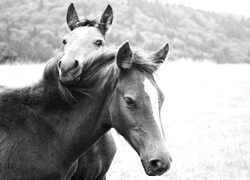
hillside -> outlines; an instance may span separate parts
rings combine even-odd
[[[141,45],[150,50],[155,50],[164,43],[168,41],[171,47],[170,60],[176,60],[182,58],[188,58],[199,61],[204,59],[215,61],[218,63],[250,63],[250,18],[226,14],[220,14],[197,10],[180,5],[162,4],[158,2],[149,2],[145,0],[108,0],[95,1],[79,0],[63,0],[59,1],[53,0],[1,0],[0,5],[0,64],[9,61],[26,61],[43,62],[48,60],[61,45],[61,38],[68,31],[65,20],[66,12],[71,1],[74,2],[79,16],[86,16],[92,13],[99,13],[103,11],[108,3],[113,7],[114,13],[114,20],[111,31],[107,38],[108,44],[113,43],[119,44],[128,39],[132,45]]]

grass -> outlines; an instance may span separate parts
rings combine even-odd
[[[20,87],[25,86],[36,82],[42,77],[44,66],[45,68],[45,64],[32,64],[28,65],[0,65],[0,85],[4,85],[10,87]]]
[[[218,65],[206,62],[201,63],[197,63],[189,61],[178,61],[165,63],[158,74],[158,81],[166,97],[162,113],[163,124],[165,129],[167,146],[170,150],[173,161],[170,171],[159,177],[150,177],[145,174],[138,156],[132,148],[125,142],[121,136],[115,136],[118,150],[110,170],[107,176],[107,180],[140,179],[150,180],[181,179],[195,179],[245,180],[250,179],[250,65]],[[43,66],[31,65],[29,66],[0,66],[0,84],[6,84],[9,86],[18,86],[35,81],[41,74]]]

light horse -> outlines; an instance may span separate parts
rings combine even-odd
[[[67,61],[62,63],[64,64],[70,65],[75,54],[83,56],[86,54],[99,49],[105,45],[105,35],[112,23],[113,15],[112,9],[110,5],[107,6],[101,17],[100,21],[87,19],[79,20],[78,16],[73,3],[71,3],[67,11],[66,21],[70,30],[71,30],[69,34],[65,35],[63,39],[63,44],[65,44],[64,50],[65,52],[63,58],[60,60]],[[114,156],[116,151],[116,147],[112,136],[110,132],[108,132],[98,140],[88,151],[84,153],[70,170],[68,174],[66,179],[73,179],[71,180],[83,179],[87,180],[88,179],[94,180],[95,179],[105,179],[105,175],[109,168]],[[7,87],[0,85],[0,91],[6,91]],[[74,78],[71,73],[69,70],[70,77]],[[61,79],[63,82],[64,80],[62,77]],[[76,44],[80,46],[74,45]]]
[[[132,52],[127,42],[117,49],[101,51],[98,51],[88,57],[87,61],[84,61],[83,72],[78,83],[74,85],[66,85],[60,82],[57,66],[60,56],[50,61],[45,68],[43,79],[38,83],[28,87],[6,91],[0,93],[0,146],[1,150],[0,157],[0,179],[7,180],[30,179],[64,180],[83,152],[87,150],[103,135],[113,126],[131,145],[139,155],[145,170],[148,175],[161,175],[170,168],[171,158],[164,142],[164,135],[160,123],[160,108],[163,101],[163,95],[155,82],[152,73],[163,63],[168,51],[168,45],[163,46],[157,52],[148,54],[136,51]],[[71,98],[73,95],[78,102],[76,102]],[[72,96],[68,96],[70,92]]]
[[[105,39],[106,33],[110,27],[112,23],[113,19],[113,13],[112,9],[110,5],[107,6],[101,17],[100,21],[87,19],[79,20],[78,16],[73,3],[71,3],[68,9],[66,18],[67,24],[71,32],[63,37],[64,50],[64,54],[60,60],[58,66],[60,74],[60,80],[64,83],[71,84],[77,82],[79,74],[81,73],[82,67],[82,61],[84,56],[89,53],[104,47],[105,45]],[[106,179],[106,174],[110,166],[116,152],[116,146],[113,138],[111,132],[108,132],[100,138],[88,151],[83,154],[71,169],[68,175],[67,179],[76,180],[86,180],[90,179],[91,180],[98,179],[102,180]]]
[[[109,4],[106,9],[102,15],[100,21],[96,20],[91,20],[87,19],[79,20],[78,16],[73,4],[71,4],[68,9],[66,21],[71,32],[64,36],[63,40],[64,48],[64,54],[61,60],[59,61],[58,66],[60,77],[59,75],[61,81],[66,84],[73,84],[77,82],[82,71],[82,64],[84,60],[83,56],[85,56],[90,52],[94,50],[99,49],[105,46],[105,36],[112,23],[113,19],[113,13],[112,9]]]

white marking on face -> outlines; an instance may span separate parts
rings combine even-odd
[[[144,89],[145,91],[148,95],[150,99],[152,108],[153,115],[157,125],[159,129],[163,140],[164,140],[163,132],[160,120],[159,102],[158,95],[157,91],[154,85],[147,79],[145,79],[143,83],[144,83]]]
[[[89,28],[85,27],[79,27],[74,30],[76,34],[79,39],[83,39],[85,35],[89,32]]]
[[[74,59],[79,61],[79,65],[82,65],[84,61],[84,57],[83,54],[80,53],[78,54],[74,57]]]

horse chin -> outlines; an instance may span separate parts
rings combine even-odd
[[[172,162],[167,162],[165,165],[158,169],[155,169],[150,166],[149,163],[143,163],[143,159],[142,162],[142,163],[145,173],[149,176],[160,176],[162,175],[170,169],[171,163]]]
[[[63,74],[60,70],[59,73],[59,78],[62,83],[69,85],[73,85],[77,84],[80,80],[82,71],[82,67],[80,67],[75,70],[70,72],[64,73]]]
[[[80,76],[76,77],[69,76],[71,77],[60,77],[60,81],[65,84],[70,85],[75,85],[79,82],[81,77]]]

